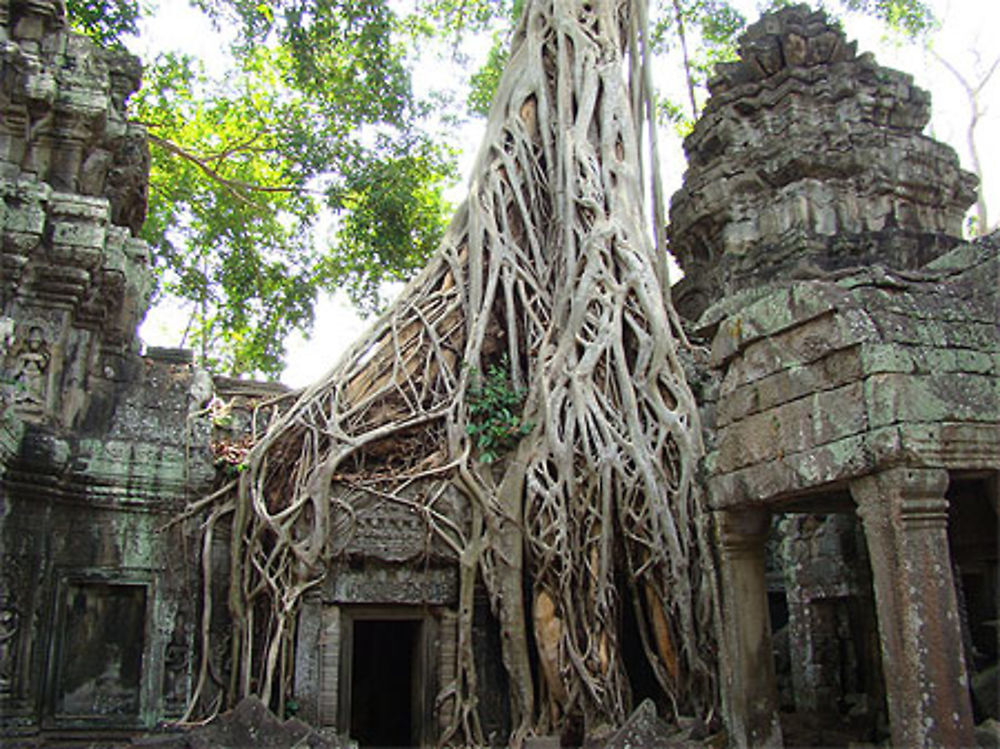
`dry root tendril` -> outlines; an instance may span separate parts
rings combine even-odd
[[[664,255],[647,237],[640,153],[652,108],[643,48],[644,0],[529,0],[496,96],[468,200],[458,212],[439,252],[390,309],[323,379],[296,397],[273,403],[242,464],[237,490],[219,499],[202,531],[209,537],[223,518],[231,523],[229,614],[233,623],[229,702],[253,691],[281,709],[290,689],[295,619],[303,593],[321,581],[332,560],[349,548],[357,502],[392,501],[413,508],[460,570],[456,664],[436,703],[449,722],[441,743],[482,743],[471,632],[474,586],[483,581],[503,630],[503,658],[511,686],[512,744],[582,715],[588,727],[619,724],[632,706],[622,651],[624,606],[632,606],[645,653],[674,712],[708,718],[715,709],[716,597],[706,518],[700,511],[694,473],[701,451],[699,415],[676,352],[683,335],[668,299]],[[211,652],[211,613],[203,618],[204,651]],[[507,390],[487,393],[495,373]],[[207,680],[204,659],[197,697]]]

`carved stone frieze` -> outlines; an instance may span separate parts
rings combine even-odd
[[[126,121],[125,102],[139,84],[139,62],[130,56],[101,50],[86,38],[68,32],[63,3],[40,0],[8,0],[2,4],[7,20],[0,50],[0,325],[5,331],[16,321],[15,339],[6,351],[0,373],[1,396],[27,421],[70,428],[85,409],[88,393],[117,366],[115,359],[135,348],[135,326],[144,314],[152,288],[149,251],[136,237],[145,214],[149,161],[144,129]]]

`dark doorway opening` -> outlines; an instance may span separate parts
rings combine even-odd
[[[622,604],[622,656],[630,685],[632,703],[631,708],[635,708],[645,699],[652,699],[661,715],[662,715],[666,706],[663,692],[642,643],[633,597],[637,591],[631,589]]]
[[[948,491],[949,509],[948,533],[953,565],[953,572],[962,636],[963,652],[968,675],[975,723],[1000,717],[997,695],[1000,632],[998,628],[998,591],[1000,587],[1000,544],[997,532],[998,523],[997,478],[953,477]]]
[[[419,670],[417,664],[421,624],[420,620],[395,620],[355,619],[353,625],[353,643],[351,661],[351,700],[350,735],[362,747],[407,747],[419,744],[417,726],[415,722]]]
[[[147,604],[147,590],[144,585],[110,584],[102,582],[79,581],[67,584],[62,622],[61,642],[57,659],[54,713],[59,717],[84,718],[108,718],[140,715],[142,668],[145,643]]]

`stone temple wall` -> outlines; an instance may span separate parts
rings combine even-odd
[[[135,349],[135,328],[147,307],[152,284],[148,247],[135,237],[145,216],[149,158],[143,129],[125,120],[125,99],[139,86],[139,61],[129,56],[104,52],[82,36],[66,33],[64,12],[58,0],[2,0],[0,34],[2,73],[0,80],[0,217],[0,306],[0,336],[5,344],[2,368],[4,394],[27,421],[72,426],[84,421],[90,395],[105,396],[121,378],[126,355]]]
[[[105,51],[67,29],[62,0],[0,0],[0,417],[0,744],[29,746],[84,735],[97,739],[138,733],[182,715],[191,696],[199,658],[202,583],[196,522],[174,523],[190,499],[203,496],[237,468],[218,455],[221,448],[245,445],[255,404],[284,391],[283,386],[215,378],[193,366],[190,351],[152,349],[143,356],[135,330],[146,311],[153,285],[150,250],[138,236],[145,214],[149,156],[144,128],[127,120],[126,101],[139,85],[140,63],[128,55]],[[339,652],[353,626],[363,629],[371,617],[398,619],[420,634],[429,715],[438,673],[447,674],[447,653],[454,653],[455,561],[431,544],[416,517],[392,504],[375,502],[360,508],[340,563],[305,608],[300,625],[295,690],[303,715],[326,727],[338,725]],[[220,530],[211,549],[214,594],[212,629],[225,643],[228,540]],[[226,669],[225,647],[211,654],[217,671]]]
[[[996,645],[982,635],[996,620],[995,594],[983,596],[983,582],[997,580],[997,548],[970,529],[981,523],[995,528],[1000,425],[997,295],[999,233],[965,242],[961,239],[962,217],[974,199],[975,179],[960,169],[954,151],[920,133],[928,120],[929,97],[904,74],[879,67],[870,55],[861,55],[821,13],[796,5],[767,15],[742,36],[739,61],[721,66],[703,115],[685,144],[690,161],[683,188],[672,197],[670,242],[687,275],[673,290],[677,305],[710,350],[695,377],[705,435],[704,479],[707,505],[715,513],[722,587],[723,708],[734,745],[832,745],[889,740],[896,746],[973,746],[973,722],[995,717]],[[772,639],[771,616],[784,625]]]
[[[213,392],[211,378],[192,367],[190,355],[162,352],[140,357],[136,331],[153,288],[148,247],[136,236],[144,218],[149,159],[144,130],[126,120],[125,101],[139,85],[140,65],[135,58],[102,50],[68,29],[60,0],[0,0],[0,489],[0,743],[37,742],[40,734],[134,730],[180,712],[188,700],[197,613],[197,558],[177,528],[163,530],[189,497],[210,487],[215,475],[209,443],[211,423],[200,411]]]
[[[56,739],[126,737],[181,715],[192,691],[198,647],[200,550],[174,521],[189,499],[205,495],[219,478],[212,447],[244,441],[255,401],[281,389],[212,378],[192,365],[190,352],[156,349],[142,356],[135,332],[152,290],[150,250],[137,236],[145,214],[149,157],[143,128],[128,122],[125,103],[140,82],[138,61],[108,52],[67,30],[62,0],[0,0],[0,744],[34,746]],[[928,116],[929,98],[904,74],[882,68],[856,50],[823,16],[799,5],[770,15],[746,32],[739,62],[722,66],[703,116],[686,142],[691,167],[671,206],[671,247],[687,273],[674,295],[682,315],[703,318],[698,333],[715,333],[714,355],[697,373],[709,454],[705,467],[716,511],[740,510],[755,522],[729,523],[718,551],[730,580],[751,580],[747,567],[764,535],[750,532],[769,509],[739,505],[790,499],[856,479],[850,459],[830,464],[842,473],[815,473],[824,461],[795,462],[795,452],[855,436],[852,403],[833,388],[871,384],[872,405],[860,430],[917,421],[910,406],[931,402],[941,406],[908,432],[897,461],[921,453],[936,466],[996,476],[996,284],[996,240],[955,248],[975,184],[949,149],[920,134]],[[359,513],[356,532],[322,585],[309,596],[299,620],[294,691],[303,717],[329,729],[341,729],[352,682],[344,676],[355,633],[387,620],[415,642],[425,735],[432,735],[434,687],[455,674],[457,582],[452,558],[427,544],[420,522],[399,508],[373,502]],[[795,707],[808,709],[875,689],[866,679],[841,680],[842,665],[871,659],[865,640],[844,635],[872,584],[843,559],[858,527],[848,514],[817,524],[812,494],[781,527],[790,639],[805,643],[805,657],[791,666]],[[730,727],[774,725],[759,687],[767,672],[739,650],[748,642],[735,637],[723,679]],[[506,720],[499,631],[484,600],[476,600],[476,636],[483,705],[500,735]],[[770,655],[769,635],[746,595],[759,582],[727,588],[727,616],[766,636],[753,653]],[[728,504],[718,488],[751,457],[755,484]],[[995,573],[995,543],[988,559],[966,538],[958,571]],[[217,562],[216,611],[224,609],[226,538],[206,551]],[[877,265],[922,271],[907,276],[875,268],[844,275],[848,267]],[[880,326],[824,325],[876,316]],[[870,471],[875,450],[860,450],[855,463]],[[825,652],[832,641],[855,649],[842,658]],[[224,634],[227,624],[221,616],[210,625]]]

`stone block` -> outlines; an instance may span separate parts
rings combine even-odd
[[[859,381],[844,386],[812,393],[807,396],[749,416],[720,429],[715,468],[721,472],[728,472],[751,465],[782,459],[786,455],[802,452],[861,433],[867,426],[863,385]]]
[[[996,378],[991,375],[983,375],[960,373],[947,373],[916,376],[902,376],[894,374],[877,374],[865,380],[865,398],[870,426],[877,427],[903,422],[927,423],[956,422],[992,422],[1000,419],[1000,403],[998,403]]]
[[[1000,725],[997,721],[1000,716],[1000,668],[996,663],[976,673],[970,680],[970,687],[975,707],[979,715],[988,716],[987,723],[992,722],[992,726],[986,726],[993,734],[996,739],[1000,739]]]
[[[976,744],[979,749],[1000,749],[1000,722],[993,718],[989,718],[975,727],[975,736]]]

